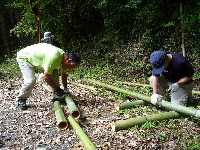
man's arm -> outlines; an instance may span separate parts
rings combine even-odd
[[[187,77],[185,76],[178,81],[177,84],[180,85],[184,84],[185,83],[192,79],[194,75],[193,75],[189,77]]]
[[[50,85],[56,92],[58,87],[56,84],[55,84],[51,77],[51,74],[48,74],[45,70],[44,72],[44,79],[48,85]]]
[[[66,87],[67,89],[67,76],[66,72],[62,71],[61,70],[61,75],[62,83],[65,89]]]
[[[157,94],[158,83],[159,81],[159,77],[157,77],[153,76],[152,85],[153,90],[153,94]]]

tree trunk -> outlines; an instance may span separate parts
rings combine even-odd
[[[0,6],[0,19],[2,26],[3,39],[4,43],[4,55],[7,55],[10,59],[11,57],[11,55],[9,43],[8,40],[9,42],[8,38],[8,34],[6,28],[6,23],[4,17],[4,11],[2,6]]]
[[[182,40],[182,53],[185,58],[185,50],[184,37],[183,27],[183,23],[182,16],[183,18],[182,10],[183,12],[182,7],[182,3],[180,3],[180,10],[181,22],[181,26]]]

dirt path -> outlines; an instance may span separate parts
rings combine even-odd
[[[6,87],[8,81],[1,79],[0,98],[0,150],[20,150],[25,149],[29,150],[42,149],[50,150],[73,149],[79,150],[84,149],[84,147],[76,134],[70,124],[68,128],[63,131],[59,131],[56,124],[56,119],[52,101],[51,100],[51,93],[46,91],[40,84],[36,83],[31,96],[27,102],[30,106],[27,111],[22,111],[16,108],[15,99],[19,92],[20,86],[21,88],[22,78],[13,78],[11,81],[13,88],[10,92]],[[129,115],[122,116],[117,114],[115,107],[116,103],[121,103],[121,100],[117,100],[113,102],[101,95],[90,91],[83,88],[72,85],[69,85],[69,89],[72,94],[73,99],[78,108],[81,113],[81,117],[77,121],[93,143],[99,149],[112,149],[110,150],[122,149],[126,150],[131,149],[173,149],[176,144],[182,140],[170,131],[167,131],[167,127],[168,123],[161,127],[150,130],[138,129],[129,130],[131,129],[115,132],[112,131],[110,125],[112,121],[130,118]],[[183,124],[183,127],[186,127],[189,132],[199,132],[196,125],[190,121],[190,123]],[[166,128],[166,135],[167,139],[163,143],[157,136],[159,133],[164,131],[163,128]],[[69,114],[67,105],[62,105],[66,118]],[[178,125],[181,123],[176,122],[173,124]],[[140,135],[145,132],[144,136]]]

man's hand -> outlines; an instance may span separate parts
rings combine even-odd
[[[156,105],[158,101],[162,96],[157,94],[153,94],[151,97],[151,103],[154,105]]]
[[[68,88],[65,88],[64,91],[66,94],[72,94],[70,93]]]
[[[169,86],[169,91],[172,93],[177,91],[179,87],[180,86],[176,83],[174,83]]]
[[[61,88],[57,88],[57,91],[55,92],[57,96],[61,96],[65,95],[64,89],[63,91]]]

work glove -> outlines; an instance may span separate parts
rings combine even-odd
[[[65,88],[64,91],[66,94],[72,94],[70,93],[68,88]]]
[[[169,86],[169,91],[172,93],[177,91],[179,87],[180,86],[176,83],[174,83]]]
[[[44,79],[44,75],[45,74],[41,73],[38,78],[38,81],[42,81]]]
[[[55,94],[60,97],[64,95],[65,95],[65,93],[63,89],[59,88],[58,87],[56,92],[55,90]]]
[[[158,94],[153,94],[151,97],[151,103],[154,105],[156,105],[158,101],[162,96]]]

